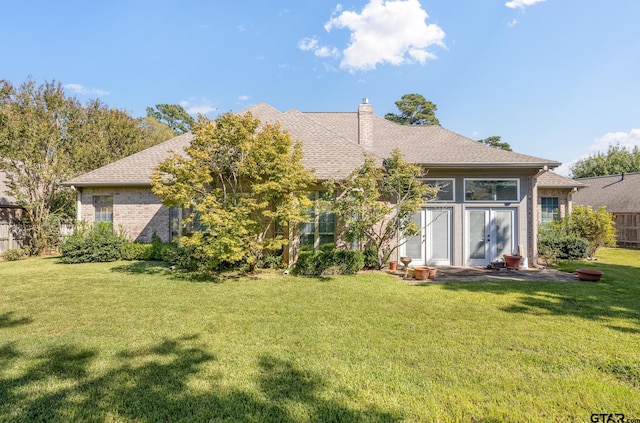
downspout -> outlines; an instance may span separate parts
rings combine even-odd
[[[71,189],[76,190],[76,221],[78,222],[82,220],[81,215],[82,217],[82,188],[76,188],[75,186],[71,186]]]
[[[537,205],[538,201],[537,180],[541,175],[549,171],[548,166],[545,166],[537,172],[532,179],[533,186],[532,189],[533,196],[532,200],[532,204],[530,205],[532,212],[532,241],[531,262],[530,266],[539,269],[544,269],[545,267],[538,264],[538,250],[537,246],[538,236],[538,226]]]

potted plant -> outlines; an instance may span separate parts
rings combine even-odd
[[[522,256],[518,255],[514,255],[504,254],[504,259],[506,266],[506,268],[511,269],[520,269],[520,265],[522,258]]]

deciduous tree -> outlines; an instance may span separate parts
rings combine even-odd
[[[201,116],[193,131],[195,138],[186,150],[187,156],[177,154],[160,164],[153,175],[152,190],[167,206],[189,208],[194,212],[187,220],[194,228],[191,234],[181,238],[180,245],[190,252],[191,257],[209,269],[215,269],[224,263],[246,263],[252,271],[265,250],[277,250],[289,242],[275,227],[294,226],[306,218],[304,210],[311,205],[306,193],[314,180],[311,174],[303,168],[301,144],[293,141],[278,125],[262,124],[250,114],[242,116],[226,113],[214,121]]]
[[[421,208],[425,201],[437,194],[437,189],[422,183],[423,170],[420,166],[408,163],[403,157],[401,152],[396,149],[381,167],[374,156],[368,155],[361,167],[355,170],[343,181],[331,181],[328,187],[337,194],[332,208],[344,227],[344,235],[348,241],[359,240],[366,245],[374,248],[377,252],[379,269],[383,267],[402,242],[397,242],[399,236],[409,237],[417,234],[420,229],[412,220],[413,215]]]
[[[573,178],[578,178],[613,175],[623,173],[640,172],[640,149],[636,146],[632,148],[622,146],[618,144],[614,145],[613,144],[608,147],[607,153],[598,152],[593,155],[587,157],[579,160],[569,168]]]

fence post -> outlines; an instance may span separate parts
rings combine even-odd
[[[8,215],[8,249],[12,249],[14,248],[13,243],[13,233],[12,229],[13,229],[11,214],[10,212]]]

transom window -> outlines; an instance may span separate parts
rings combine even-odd
[[[545,224],[559,219],[559,212],[558,197],[541,197],[541,224]]]
[[[428,185],[432,187],[438,187],[439,189],[436,198],[433,199],[433,201],[451,202],[455,200],[455,186],[454,179],[424,179],[423,182]]]
[[[314,192],[308,196],[314,203],[314,207],[307,211],[308,221],[300,224],[299,231],[300,245],[302,249],[318,249],[322,246],[327,245],[335,245],[335,215],[320,205],[320,200],[324,199],[324,193]]]
[[[113,196],[109,195],[109,196],[93,196],[93,202],[95,213],[95,222],[108,222],[113,223]]]
[[[486,202],[499,201],[518,201],[519,195],[519,179],[465,179],[465,201],[482,201]]]

